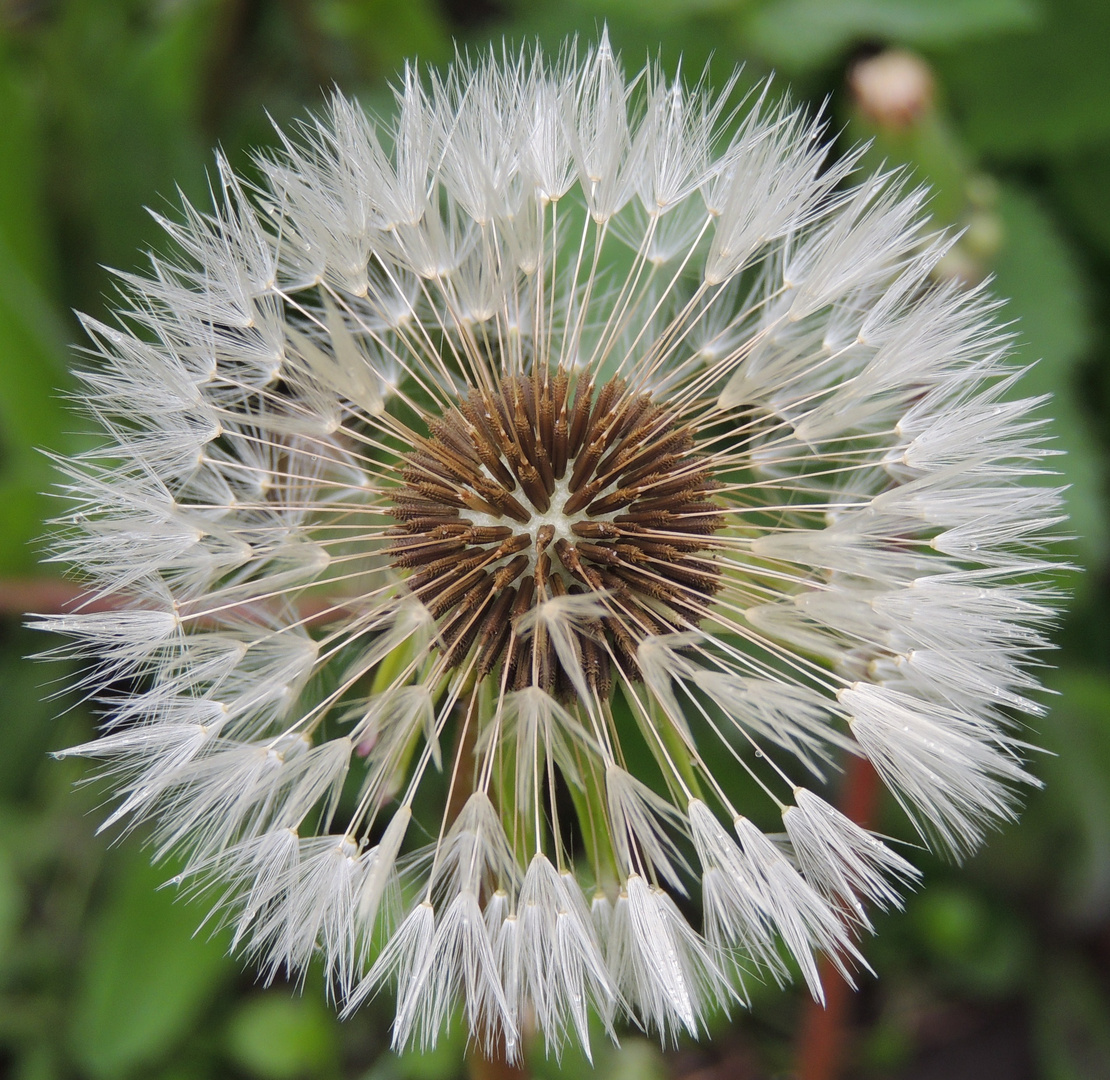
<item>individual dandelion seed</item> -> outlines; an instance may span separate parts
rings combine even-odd
[[[243,183],[219,157],[216,206],[165,224],[179,253],[125,279],[119,328],[87,320],[96,362],[82,375],[104,445],[63,464],[73,512],[59,524],[54,550],[111,609],[43,619],[93,664],[79,685],[104,705],[104,733],[66,752],[100,759],[121,800],[109,821],[148,822],[157,857],[176,856],[186,888],[211,893],[215,913],[269,979],[322,957],[333,994],[348,1012],[392,982],[397,994],[394,1045],[430,1044],[457,1008],[475,1038],[516,1058],[532,1026],[556,1053],[569,1039],[587,1048],[590,1011],[612,1035],[623,1018],[669,1037],[702,1031],[707,1009],[742,998],[745,971],[785,980],[794,964],[819,998],[818,952],[850,976],[869,905],[892,906],[918,871],[811,790],[845,752],[868,757],[925,838],[957,856],[975,848],[989,824],[1014,816],[1013,786],[1028,782],[1013,717],[1038,711],[1031,668],[1052,617],[1045,545],[1061,515],[1035,399],[1017,399],[992,298],[930,277],[951,241],[928,230],[921,194],[890,174],[853,179],[854,157],[831,161],[819,122],[764,92],[734,105],[735,78],[719,93],[667,79],[655,63],[627,79],[604,34],[596,47],[461,59],[442,75],[406,70],[385,128],[340,95]],[[439,770],[448,790],[440,820],[413,825],[418,790]],[[687,919],[689,893],[704,913],[700,930]],[[763,832],[768,807],[786,832]]]

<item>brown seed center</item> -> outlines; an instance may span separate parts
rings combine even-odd
[[[522,631],[521,618],[540,602],[570,594],[600,594],[603,611],[575,623],[572,637],[588,686],[607,695],[614,661],[631,678],[640,678],[635,647],[646,636],[696,627],[721,582],[708,537],[724,524],[720,509],[710,498],[715,486],[705,459],[693,452],[693,432],[648,394],[630,393],[622,379],[612,379],[598,389],[583,375],[574,384],[561,372],[506,378],[497,387],[471,390],[463,401],[440,417],[425,417],[429,433],[402,462],[402,483],[394,490],[391,514],[400,522],[388,552],[395,568],[410,572],[408,585],[438,621],[441,639],[452,667],[471,659],[479,677],[486,677],[503,662],[502,676],[509,690],[535,685],[560,696],[570,696],[572,683],[543,627]]]

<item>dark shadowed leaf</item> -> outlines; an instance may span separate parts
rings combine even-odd
[[[1040,981],[1034,1028],[1034,1041],[1041,1071],[1037,1074],[1045,1080],[1100,1080],[1110,1075],[1110,1002],[1097,977],[1085,963],[1076,958],[1060,958],[1053,963],[1047,977]]]
[[[1086,240],[1100,247],[1104,255],[1110,256],[1110,144],[1104,144],[1070,157],[1053,162],[1053,176],[1056,189],[1065,207],[1072,214],[1077,232]]]
[[[1045,810],[1062,842],[1053,852],[1057,901],[1067,922],[1086,928],[1100,924],[1110,912],[1110,680],[1100,671],[1063,671],[1052,676],[1051,685],[1058,693],[1048,717],[1038,725],[1038,740],[1054,755],[1038,763],[1038,770],[1044,776],[1050,797]]]

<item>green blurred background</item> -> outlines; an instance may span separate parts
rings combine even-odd
[[[1049,393],[1074,534],[1067,553],[1084,570],[1061,578],[1071,595],[1045,681],[1060,695],[1034,739],[1056,755],[1035,759],[1047,789],[967,867],[927,862],[926,885],[863,946],[878,977],[864,976],[840,1027],[839,1075],[907,1080],[1092,1080],[1110,1078],[1110,590],[1106,476],[1110,426],[1110,1],[1091,0],[0,0],[0,1076],[31,1080],[62,1078],[443,1080],[498,1071],[467,1058],[459,1025],[434,1053],[398,1059],[388,1052],[389,1002],[377,1002],[342,1026],[329,1011],[317,976],[300,996],[290,986],[260,987],[216,938],[192,934],[204,913],[155,888],[168,874],[148,867],[139,843],[94,835],[101,790],[75,786],[83,766],[49,759],[48,751],[89,737],[89,712],[63,696],[42,702],[66,673],[23,659],[44,644],[24,631],[20,611],[51,596],[35,556],[53,475],[41,448],[66,451],[82,444],[81,424],[61,402],[80,335],[72,309],[107,318],[114,285],[102,266],[140,269],[143,250],[163,243],[146,207],[171,214],[181,191],[204,203],[213,145],[249,170],[248,148],[274,142],[268,116],[286,124],[320,103],[333,83],[373,107],[388,109],[387,83],[408,55],[442,63],[454,47],[537,37],[552,48],[569,32],[593,38],[604,20],[631,68],[661,47],[666,64],[697,73],[709,59],[718,83],[741,61],[753,82],[773,70],[814,108],[824,101],[842,144],[871,138],[870,162],[902,161],[934,186],[933,214],[967,232],[943,271],[973,281],[992,274],[1018,326],[1020,359],[1037,363],[1023,389]],[[675,1077],[721,1080],[793,1075],[806,1008],[801,993],[754,986],[751,1010],[713,1022],[713,1042],[665,1052],[634,1035],[596,1058],[605,1080]],[[892,112],[891,86],[863,76],[901,49],[919,59],[893,58],[917,100]],[[537,1054],[529,1067],[539,1077],[592,1075],[584,1059],[568,1055],[559,1066]],[[803,1080],[835,1074],[828,1054],[821,1072],[810,1063]]]

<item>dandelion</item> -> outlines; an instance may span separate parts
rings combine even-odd
[[[851,976],[869,905],[894,906],[918,872],[886,843],[839,814],[818,792],[844,753],[868,757],[925,839],[959,856],[1015,811],[1014,786],[1030,783],[1013,717],[1038,712],[1030,670],[1052,616],[1044,544],[1061,514],[1034,399],[1020,399],[990,295],[930,277],[951,242],[922,216],[923,194],[892,173],[854,180],[856,155],[832,162],[821,124],[785,102],[669,80],[655,62],[629,79],[605,37],[549,60],[538,49],[465,60],[439,75],[405,69],[388,125],[339,96],[243,181],[219,158],[214,206],[164,223],[178,251],[124,282],[119,326],[86,320],[96,362],[82,375],[104,444],[64,464],[71,507],[53,552],[113,605],[42,621],[73,640],[60,651],[94,661],[81,686],[104,706],[104,733],[66,752],[98,759],[120,798],[108,821],[148,825],[156,857],[178,858],[182,885],[211,895],[215,915],[269,979],[322,958],[333,995],[348,1012],[391,985],[396,993],[395,1046],[429,1045],[459,1009],[474,1038],[517,1058],[530,1031],[588,1047],[591,1012],[611,1034],[626,1020],[670,1037],[703,1031],[708,1010],[744,999],[744,976],[800,974],[819,998],[818,953]],[[424,820],[431,791],[443,800],[439,820]]]

